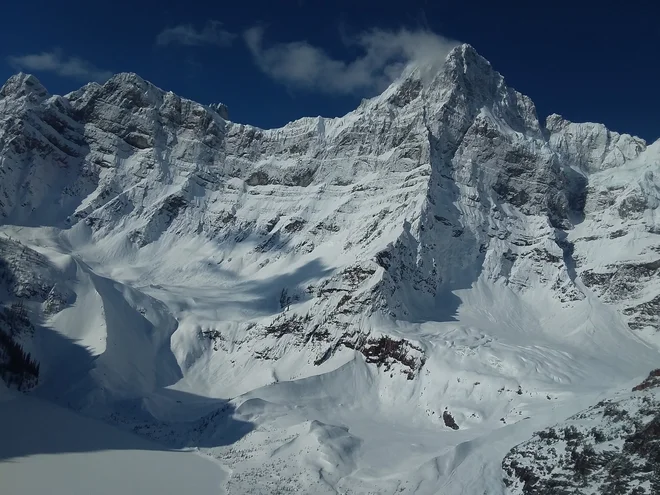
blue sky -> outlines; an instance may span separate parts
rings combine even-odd
[[[134,71],[160,87],[203,103],[225,102],[232,120],[267,127],[279,126],[300,116],[339,116],[354,108],[363,97],[374,96],[404,60],[442,53],[452,41],[469,42],[503,74],[509,84],[534,99],[541,118],[554,111],[573,121],[601,121],[614,130],[636,134],[650,141],[660,138],[660,9],[655,2],[629,0],[613,9],[602,2],[524,2],[400,0],[261,0],[222,2],[123,0],[102,2],[65,0],[6,1],[0,20],[0,78],[4,80],[20,69],[36,74],[52,93],[66,93],[93,79],[103,79],[113,72]]]

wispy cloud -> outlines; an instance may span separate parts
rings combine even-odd
[[[254,27],[244,32],[244,39],[259,68],[275,80],[288,86],[297,87],[319,92],[343,94],[372,92],[381,90],[398,77],[407,66],[413,63],[424,64],[442,62],[448,53],[457,43],[427,30],[408,30],[388,31],[377,29],[364,32],[352,37],[343,37],[345,43],[357,47],[362,54],[349,61],[334,58],[321,48],[304,41],[281,43],[265,46],[264,41],[264,28]]]
[[[159,33],[156,39],[156,43],[162,46],[174,44],[188,46],[214,45],[221,46],[229,46],[237,35],[224,29],[222,23],[218,21],[212,20],[206,23],[201,29],[197,29],[191,24],[184,24],[168,28]]]
[[[100,69],[89,62],[77,57],[70,57],[64,56],[58,49],[54,51],[8,57],[9,63],[14,67],[20,70],[34,71],[39,72],[52,72],[64,77],[68,77],[85,81],[94,81],[103,82],[112,76],[112,72]]]

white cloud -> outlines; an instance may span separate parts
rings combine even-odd
[[[192,24],[184,24],[166,29],[159,33],[156,39],[156,43],[162,46],[171,44],[175,44],[187,46],[213,45],[224,46],[231,44],[236,35],[222,28],[222,23],[218,21],[213,20],[206,23],[204,27],[198,30]]]
[[[58,50],[55,51],[9,57],[8,60],[11,65],[20,70],[47,72],[53,72],[63,77],[67,77],[87,81],[91,80],[103,82],[112,76],[112,72],[100,69],[96,67],[91,63],[77,57],[66,57]]]
[[[289,86],[328,93],[348,94],[353,93],[368,93],[382,90],[402,73],[405,68],[411,64],[425,64],[442,63],[448,53],[458,43],[426,30],[411,31],[404,28],[398,31],[388,31],[376,29],[364,32],[354,37],[344,39],[345,43],[356,46],[362,53],[349,62],[334,58],[322,49],[304,41],[290,42],[264,46],[264,30],[260,27],[254,27],[244,32],[244,39],[258,66],[262,71],[277,81]]]

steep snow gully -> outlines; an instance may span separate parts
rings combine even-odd
[[[15,388],[30,389],[29,397],[3,388],[3,428],[22,432],[17,423],[50,415],[44,426],[97,440],[73,444],[64,438],[34,437],[21,448],[2,447],[0,483],[17,493],[30,493],[26,473],[77,472],[82,484],[61,485],[64,493],[89,493],[90,473],[104,472],[106,492],[124,491],[125,478],[112,466],[116,461],[144,465],[146,473],[174,468],[201,493],[483,494],[534,493],[529,483],[505,481],[502,463],[510,450],[542,430],[643,379],[658,363],[660,288],[660,146],[595,124],[574,124],[555,114],[540,124],[532,100],[508,87],[500,74],[468,44],[455,47],[441,67],[411,67],[387,90],[342,118],[304,118],[270,131],[229,121],[226,108],[198,104],[157,88],[134,74],[118,74],[102,85],[93,83],[65,96],[51,96],[34,76],[17,74],[0,89],[0,329],[40,366],[21,368],[4,353],[3,376]],[[142,492],[175,493],[178,485],[155,473],[141,479]],[[77,468],[81,452],[95,452],[88,467]]]

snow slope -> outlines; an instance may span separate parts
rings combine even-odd
[[[411,67],[387,90],[340,119],[305,118],[268,131],[226,120],[229,115],[163,91],[133,74],[118,74],[102,86],[94,83],[63,97],[50,95],[32,75],[14,75],[0,91],[0,244],[4,265],[2,305],[23,300],[36,331],[19,337],[42,367],[34,395],[138,433],[169,448],[195,447],[216,460],[224,489],[231,493],[389,493],[504,494],[501,461],[511,448],[546,427],[585,408],[657,366],[658,252],[659,146],[591,124],[573,124],[553,115],[542,125],[530,99],[508,87],[501,76],[467,44],[453,50],[441,68]]]
[[[39,493],[66,495],[73,493],[92,493],[102,495],[114,495],[118,493],[179,494],[191,490],[197,493],[220,493],[227,474],[209,459],[191,452],[168,451],[158,445],[99,421],[86,418],[47,402],[10,392],[0,383],[0,433],[2,440],[0,447],[0,479],[3,492],[15,495],[31,495]]]

